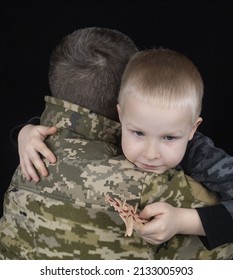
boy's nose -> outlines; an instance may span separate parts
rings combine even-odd
[[[158,147],[156,147],[155,143],[147,143],[147,144],[144,150],[144,156],[149,160],[157,159],[160,158],[160,153]]]

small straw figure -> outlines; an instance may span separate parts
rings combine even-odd
[[[133,232],[134,226],[135,223],[144,225],[144,224],[148,222],[148,220],[141,219],[138,214],[137,210],[138,204],[135,205],[135,207],[127,203],[126,202],[126,198],[122,203],[122,201],[116,198],[111,198],[107,193],[106,197],[105,202],[109,204],[114,207],[115,210],[118,211],[119,215],[124,222],[126,227],[125,237],[126,236],[131,236]]]

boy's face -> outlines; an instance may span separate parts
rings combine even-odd
[[[138,167],[143,170],[161,174],[170,168],[177,166],[181,161],[183,157],[189,140],[191,140],[197,127],[202,122],[201,118],[198,118],[194,124],[192,121],[192,112],[188,109],[161,109],[152,104],[146,104],[138,101],[131,97],[132,98],[126,98],[122,109],[118,104],[118,111],[122,127],[122,146],[123,152],[127,159]]]

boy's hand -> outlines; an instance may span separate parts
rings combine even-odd
[[[172,206],[165,202],[157,202],[146,206],[140,213],[140,218],[145,219],[151,219],[151,221],[142,226],[134,228],[139,235],[147,242],[153,244],[160,244],[166,242],[176,234],[199,235],[205,235],[198,213],[195,209],[177,208]]]
[[[32,125],[30,124],[23,127],[20,131],[18,137],[18,149],[20,160],[21,169],[23,174],[28,181],[32,180],[38,183],[39,177],[37,171],[43,176],[47,176],[48,172],[46,167],[40,156],[41,155],[46,158],[49,162],[54,163],[56,162],[56,158],[54,154],[49,150],[44,142],[47,136],[55,134],[57,130],[55,127],[50,127],[39,125]]]

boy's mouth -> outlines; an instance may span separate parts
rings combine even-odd
[[[142,168],[141,169],[153,171],[159,171],[162,167],[163,166],[158,166],[142,163],[138,163],[138,167]]]

